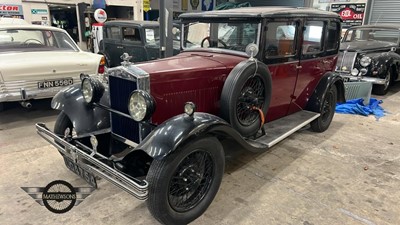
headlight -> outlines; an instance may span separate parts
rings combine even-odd
[[[82,84],[81,87],[84,100],[88,103],[98,102],[100,100],[104,93],[104,87],[102,83],[98,80],[94,78],[88,77],[87,77],[82,80]]]
[[[370,65],[372,61],[372,59],[370,57],[366,56],[365,56],[361,58],[360,61],[360,65],[364,67],[366,67]]]
[[[147,92],[140,90],[135,90],[137,91],[133,91],[129,99],[128,108],[128,110],[132,118],[136,121],[141,121],[149,119],[155,110],[155,104],[153,99]]]

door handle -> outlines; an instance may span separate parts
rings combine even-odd
[[[296,65],[296,69],[302,69],[302,66],[300,65]]]
[[[118,49],[122,49],[124,47],[122,46],[117,46]]]

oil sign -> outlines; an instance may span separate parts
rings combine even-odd
[[[364,3],[345,3],[341,4],[332,4],[331,7],[331,11],[339,14],[343,21],[342,27],[344,28],[348,28],[352,26],[358,25],[362,25],[363,23],[365,12],[366,4]]]

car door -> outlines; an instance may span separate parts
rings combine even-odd
[[[110,65],[111,67],[118,66],[119,66],[121,61],[120,56],[122,55],[123,51],[123,47],[121,41],[121,27],[117,25],[107,25],[105,29],[105,35],[103,39],[104,49],[104,53],[109,57]]]
[[[298,37],[300,21],[295,19],[282,19],[268,22],[267,21],[263,47],[264,47],[263,54],[263,60],[268,66],[272,79],[272,92],[271,101],[267,116],[267,121],[274,120],[287,115],[295,86],[297,77],[299,61],[298,42],[299,42]]]
[[[135,62],[148,61],[147,56],[144,45],[144,38],[140,31],[141,28],[138,26],[125,26],[123,27],[122,28],[122,40],[123,52],[128,53],[131,57],[132,55],[131,62]]]
[[[302,110],[306,105],[308,100],[319,81],[321,76],[323,76],[326,72],[326,68],[325,63],[330,65],[337,62],[333,58],[336,54],[327,57],[324,49],[325,29],[327,22],[321,19],[316,20],[308,19],[303,21],[304,27],[301,33],[302,40],[300,51],[300,61],[298,69],[298,76],[295,89],[292,98],[292,103],[289,112],[290,113]]]

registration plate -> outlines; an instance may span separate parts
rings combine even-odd
[[[56,87],[68,86],[73,84],[73,78],[60,78],[62,79],[52,80],[48,80],[42,81],[37,83],[39,89],[42,89]]]
[[[83,178],[85,181],[89,183],[92,187],[97,188],[97,184],[94,175],[84,169],[70,159],[66,157],[64,157],[64,161],[66,165],[66,167],[76,174]]]

